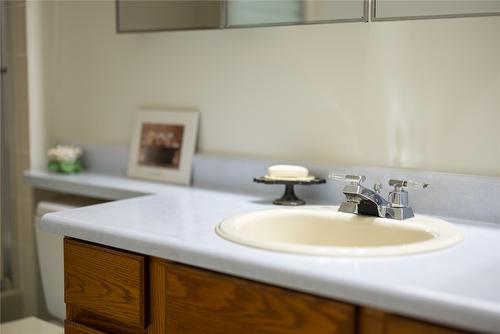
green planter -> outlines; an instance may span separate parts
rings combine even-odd
[[[82,171],[83,170],[83,166],[80,160],[76,160],[78,161],[71,162],[49,161],[48,166],[49,171],[59,173],[65,174],[78,173]]]

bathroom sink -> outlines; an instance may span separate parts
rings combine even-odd
[[[453,225],[441,219],[420,215],[402,221],[390,219],[350,214],[337,211],[338,207],[311,207],[260,210],[241,214],[225,219],[216,228],[217,234],[223,238],[243,245],[277,251],[315,255],[332,256],[387,256],[417,253],[433,251],[449,247],[461,241],[463,237],[459,229]]]

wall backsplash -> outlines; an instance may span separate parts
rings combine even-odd
[[[335,164],[317,165],[304,161],[303,165],[309,168],[312,175],[325,178],[332,172],[366,175],[365,186],[370,187],[377,182],[383,185],[381,193],[386,199],[392,188],[388,184],[389,179],[411,180],[428,183],[428,189],[409,189],[410,204],[417,213],[484,222],[500,223],[500,210],[497,204],[500,193],[500,177],[492,177],[456,174],[428,171],[373,167],[360,165],[352,166]],[[265,185],[252,182],[253,178],[264,175],[269,165],[291,162],[286,160],[253,159],[202,154],[196,154],[193,160],[192,186],[200,188],[238,193],[245,193],[261,197],[260,202],[269,203],[283,194],[284,185]],[[84,162],[89,172],[101,175],[126,176],[129,152],[128,147],[113,147],[85,145]],[[341,182],[328,180],[327,184],[311,186],[296,186],[297,195],[306,200],[309,205],[338,205],[346,199],[342,192],[345,184]],[[163,182],[157,182],[153,188],[145,192],[143,187],[133,186],[127,182],[126,188],[133,191],[127,197],[140,196],[140,193],[161,193],[172,188],[160,189]],[[67,191],[72,192],[76,187],[70,187]],[[105,197],[111,199],[125,197]]]
[[[324,163],[412,168],[460,173],[500,176],[500,17],[451,19],[366,23],[351,23],[226,30],[171,32],[136,34],[115,34],[115,1],[56,1],[52,2],[27,2],[28,34],[28,44],[30,84],[30,110],[32,119],[45,119],[31,124],[32,164],[38,167],[45,165],[42,156],[35,153],[56,142],[72,142],[103,145],[128,145],[131,134],[132,114],[141,107],[200,109],[199,151],[203,153],[254,156],[266,158]]]

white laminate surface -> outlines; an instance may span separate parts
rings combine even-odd
[[[469,224],[464,221],[450,220],[462,229],[465,240],[456,246],[436,252],[396,257],[369,258],[320,257],[272,252],[239,245],[219,238],[214,231],[216,225],[225,218],[236,213],[272,207],[261,199],[249,196],[183,187],[165,186],[161,194],[125,200],[45,215],[42,220],[42,229],[47,231],[171,260],[349,302],[381,309],[466,329],[491,332],[500,332],[500,228],[495,224]]]
[[[28,170],[24,172],[24,176],[31,185],[37,188],[71,194],[89,196],[97,198],[114,200],[135,197],[156,193],[160,193],[164,190],[164,185],[160,183],[140,180],[118,175],[109,175],[89,172],[85,172],[74,174],[61,174],[38,170]]]

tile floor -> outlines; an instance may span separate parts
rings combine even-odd
[[[17,320],[9,322],[0,324],[0,333],[3,334],[63,334],[64,330],[63,328],[54,324],[42,320],[35,317],[29,317]]]

